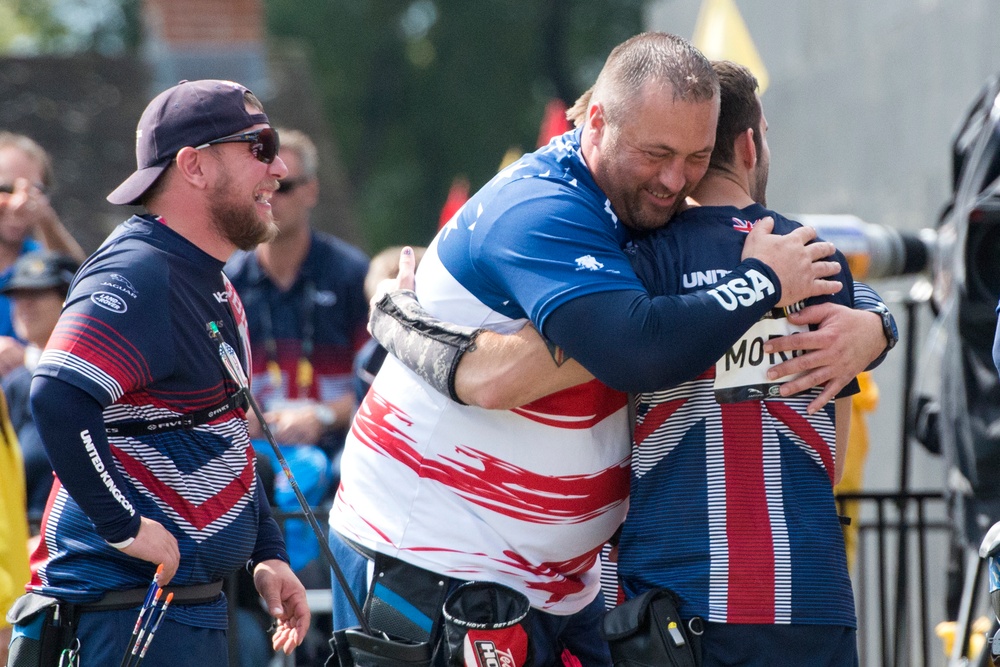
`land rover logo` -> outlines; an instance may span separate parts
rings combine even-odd
[[[115,313],[123,313],[127,311],[127,305],[123,299],[116,295],[105,291],[100,291],[92,294],[90,298],[92,302],[101,307]]]

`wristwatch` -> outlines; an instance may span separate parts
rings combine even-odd
[[[315,416],[323,428],[324,432],[331,430],[336,422],[337,414],[332,408],[322,403],[317,403],[313,408]]]
[[[870,311],[880,315],[884,335],[887,341],[887,345],[885,351],[891,350],[897,344],[899,337],[895,321],[888,308],[884,303],[879,302],[875,308]]]

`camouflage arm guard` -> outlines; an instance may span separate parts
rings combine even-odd
[[[464,353],[475,349],[475,340],[484,329],[457,325],[440,321],[427,313],[418,301],[414,292],[407,290],[398,290],[386,294],[376,305],[370,316],[369,329],[374,339],[390,353],[427,382],[436,390],[463,405],[455,390],[455,377],[460,360]]]

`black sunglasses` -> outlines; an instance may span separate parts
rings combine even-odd
[[[304,176],[296,178],[288,178],[278,181],[278,189],[276,190],[276,194],[290,194],[296,189],[312,180],[310,177]]]
[[[11,194],[13,193],[15,188],[14,184],[10,183],[4,183],[0,185],[0,193]],[[34,187],[39,190],[43,194],[45,194],[46,189],[44,185],[40,183],[33,183]]]
[[[273,128],[263,128],[259,130],[231,135],[210,141],[195,147],[198,150],[212,145],[226,143],[250,143],[250,151],[254,158],[265,164],[271,164],[277,155],[279,148],[279,139],[277,131]]]

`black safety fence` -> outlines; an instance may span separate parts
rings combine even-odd
[[[839,493],[837,500],[841,513],[851,516],[856,535],[856,547],[849,549],[858,620],[858,642],[862,666],[911,667],[947,664],[946,646],[934,631],[937,624],[946,618],[945,600],[952,528],[947,516],[946,497],[939,491],[887,492]]]

